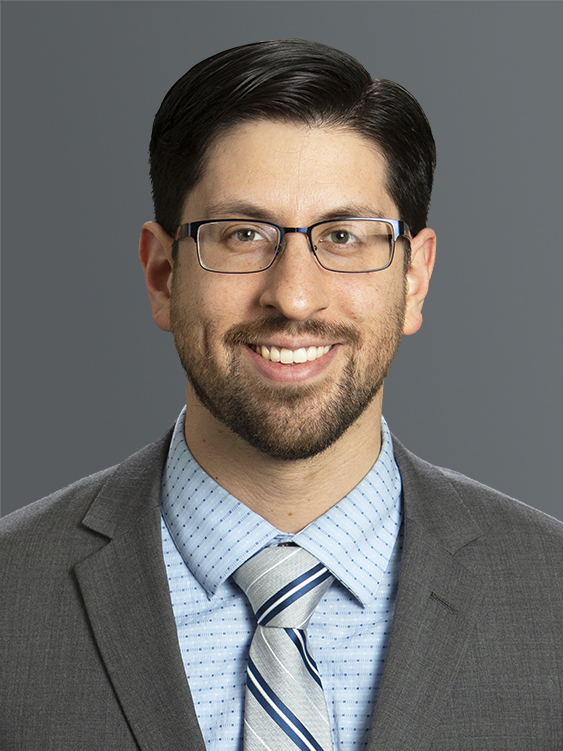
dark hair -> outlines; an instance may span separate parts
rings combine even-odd
[[[240,123],[261,119],[317,125],[345,126],[375,142],[387,160],[388,170],[387,190],[414,235],[426,225],[435,165],[435,145],[430,126],[421,106],[404,88],[388,80],[373,80],[365,68],[349,55],[323,44],[299,40],[278,40],[244,45],[217,54],[197,64],[176,82],[166,95],[155,118],[150,145],[150,165],[155,219],[172,237],[180,222],[182,209],[187,195],[204,173],[206,151],[217,136]]]

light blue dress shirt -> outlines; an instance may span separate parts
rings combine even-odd
[[[247,559],[267,545],[293,541],[318,558],[336,578],[316,610],[308,628],[309,641],[322,677],[331,722],[335,751],[359,751],[365,749],[384,664],[395,605],[402,541],[401,479],[393,454],[391,438],[386,422],[382,418],[382,447],[377,461],[365,478],[339,503],[295,535],[280,532],[217,484],[194,460],[184,439],[185,408],[177,420],[162,481],[161,493],[163,550],[182,657],[207,751],[242,751],[246,660],[255,625],[254,614],[244,594],[230,576]]]

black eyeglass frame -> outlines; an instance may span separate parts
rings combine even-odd
[[[396,243],[400,237],[405,237],[408,241],[412,239],[409,226],[404,222],[399,220],[375,217],[341,217],[320,221],[308,227],[285,227],[262,220],[255,220],[247,218],[236,218],[214,219],[186,223],[179,226],[176,231],[175,242],[189,237],[195,241],[198,261],[201,268],[212,273],[237,274],[244,274],[259,273],[268,269],[272,266],[280,254],[285,235],[291,233],[305,234],[308,238],[310,250],[321,267],[326,270],[335,273],[357,274],[362,273],[374,273],[389,268],[393,262]],[[352,220],[371,221],[392,225],[393,233],[393,245],[388,263],[384,266],[376,269],[370,269],[359,271],[350,271],[330,269],[323,265],[318,256],[310,233],[318,226],[335,222]],[[218,222],[252,222],[258,224],[263,224],[275,228],[279,233],[279,241],[271,261],[265,268],[253,271],[221,271],[206,267],[201,258],[199,242],[199,230],[204,225]]]

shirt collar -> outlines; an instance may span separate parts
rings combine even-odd
[[[282,533],[218,485],[200,466],[192,456],[184,437],[185,407],[176,423],[161,484],[161,503],[162,515],[177,549],[196,580],[211,598],[223,582],[243,563],[265,546],[291,541],[298,544],[320,560],[343,585],[348,588],[364,607],[375,599],[380,582],[388,566],[401,524],[401,478],[394,459],[390,431],[382,417],[382,443],[379,457],[370,471],[356,487],[336,505],[295,535]]]

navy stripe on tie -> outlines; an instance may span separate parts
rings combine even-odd
[[[300,584],[310,579],[311,576],[321,571],[324,567],[320,562],[316,566],[297,577],[272,595],[261,607],[257,609],[255,614],[258,621],[259,621],[264,612],[268,610],[273,605],[282,597]]]
[[[311,654],[308,652],[304,636],[304,632],[298,629],[291,629],[284,629],[289,637],[293,642],[301,655],[304,665],[312,677],[322,689],[322,685],[320,675],[318,671],[318,668]]]
[[[257,670],[252,660],[249,657],[248,668],[248,688],[269,716],[291,739],[300,751],[325,751],[295,714],[281,701]]]
[[[258,624],[264,626],[287,607],[313,589],[332,575],[322,564],[319,564],[285,586],[269,599],[256,611],[256,615]],[[290,595],[287,594],[300,585],[303,585]],[[273,608],[265,617],[261,617],[271,608]],[[323,571],[322,575],[317,575]]]

